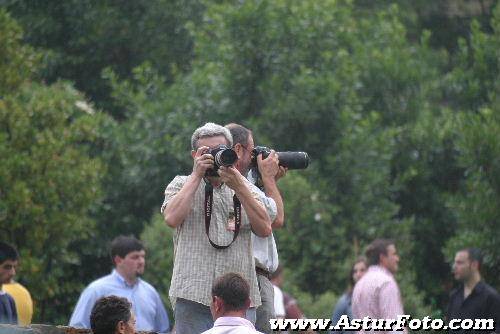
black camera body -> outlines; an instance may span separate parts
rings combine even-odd
[[[237,153],[232,149],[224,145],[220,145],[210,150],[207,153],[212,155],[214,159],[214,167],[206,171],[205,176],[219,176],[217,172],[221,166],[232,166],[238,159]]]
[[[310,159],[306,152],[293,152],[287,151],[285,152],[276,152],[278,156],[280,166],[283,166],[289,169],[305,169],[308,167]],[[251,167],[257,167],[257,156],[261,153],[263,159],[267,158],[271,152],[271,149],[263,146],[256,146],[252,152],[252,158]]]

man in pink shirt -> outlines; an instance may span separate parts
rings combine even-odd
[[[404,314],[404,312],[399,288],[394,276],[398,269],[399,257],[393,240],[380,239],[376,239],[366,248],[366,256],[368,260],[369,267],[366,273],[356,284],[353,292],[352,301],[352,306],[353,318],[360,319],[367,317],[371,319],[393,319],[397,321],[399,316]],[[401,329],[397,332],[395,323],[391,330],[387,330],[387,327],[379,328],[386,331],[362,330],[358,333],[407,333],[406,329]],[[370,324],[374,325],[372,321]]]
[[[247,310],[250,305],[250,299],[249,295],[250,287],[247,281],[239,273],[228,273],[216,279],[212,287],[212,302],[210,308],[213,318],[215,321],[213,327],[201,334],[263,334],[256,330],[253,324],[245,318]]]

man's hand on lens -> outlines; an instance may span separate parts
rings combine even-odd
[[[267,158],[263,159],[261,153],[257,157],[257,163],[260,174],[263,179],[271,178],[275,178],[277,181],[276,177],[280,171],[278,156],[274,150],[271,151]]]
[[[202,146],[197,149],[194,159],[193,170],[193,174],[199,178],[203,178],[204,177],[207,170],[213,168],[214,164],[213,156],[209,153],[205,153],[210,149],[206,146]]]
[[[275,176],[275,180],[277,181],[281,178],[286,175],[286,173],[288,170],[288,168],[283,166],[279,166],[279,170],[277,174]]]
[[[220,181],[226,184],[227,186],[236,191],[238,187],[244,186],[243,177],[235,167],[231,166],[227,167],[223,166],[221,166],[218,171],[218,173],[220,176]]]

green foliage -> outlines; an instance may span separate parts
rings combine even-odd
[[[459,120],[460,130],[464,135],[457,144],[462,153],[459,163],[465,170],[465,181],[461,184],[460,191],[447,202],[456,217],[455,230],[456,234],[448,243],[446,249],[447,259],[452,262],[455,252],[466,247],[480,247],[483,251],[485,256],[483,273],[489,283],[498,286],[500,282],[500,254],[498,246],[500,242],[499,222],[500,212],[497,204],[500,199],[500,145],[498,139],[498,135],[500,128],[500,120],[497,115],[500,110],[495,106],[496,110],[484,109],[477,115],[463,115]]]
[[[73,303],[81,286],[80,280],[72,274],[79,261],[79,254],[74,246],[75,242],[90,239],[94,226],[94,221],[91,217],[91,209],[100,197],[100,180],[105,168],[100,159],[92,155],[92,148],[99,140],[99,126],[106,121],[106,117],[94,111],[83,95],[75,90],[70,84],[61,82],[48,86],[30,82],[34,73],[38,71],[37,62],[41,55],[21,43],[22,33],[19,27],[4,11],[0,9],[0,33],[2,45],[0,68],[1,85],[0,114],[0,211],[0,228],[2,239],[12,242],[19,249],[22,261],[19,278],[29,289],[35,300],[35,321],[47,321],[66,324],[66,313],[69,305]]]
[[[36,301],[38,316],[41,321],[48,319],[64,324],[66,318],[57,315],[72,303],[81,283],[68,276],[73,264],[78,264],[78,252],[71,246],[74,241],[89,238],[95,222],[90,218],[89,209],[100,195],[100,175],[104,170],[100,160],[89,155],[89,144],[98,138],[97,129],[104,116],[97,114],[89,115],[84,97],[67,84],[61,83],[49,87],[33,84],[25,84],[14,94],[5,96],[0,102],[0,152],[1,156],[0,177],[1,200],[0,217],[2,236],[19,247],[23,264],[20,276],[29,288]]]
[[[449,79],[457,89],[456,99],[462,103],[458,107],[462,112],[456,116],[456,125],[460,136],[456,143],[460,155],[457,163],[463,170],[464,177],[457,192],[447,200],[448,207],[453,211],[455,220],[453,238],[447,242],[445,250],[446,258],[451,262],[456,251],[465,247],[481,247],[485,255],[485,262],[483,273],[488,281],[495,286],[500,286],[499,264],[500,256],[498,245],[500,241],[499,226],[500,212],[497,205],[500,192],[500,169],[498,132],[500,128],[499,108],[500,86],[499,81],[500,69],[499,64],[500,28],[500,6],[496,6],[491,24],[495,32],[491,34],[479,30],[477,24],[473,24],[469,45],[462,45],[461,52],[458,56],[459,64],[451,73]]]
[[[94,99],[101,107],[105,107],[117,117],[122,118],[121,110],[112,105],[110,95],[111,90],[106,81],[101,78],[103,68],[110,67],[122,78],[131,78],[132,69],[145,61],[149,61],[167,77],[179,71],[188,71],[192,54],[191,39],[183,25],[189,20],[197,23],[204,6],[198,1],[181,1],[157,0],[144,2],[102,1],[53,1],[34,3],[30,1],[7,0],[2,3],[24,27],[27,41],[34,46],[48,51],[45,55],[46,67],[43,72],[44,78],[50,82],[62,78],[74,81],[76,86]]]
[[[455,59],[456,64],[448,77],[448,81],[450,100],[457,109],[465,110],[476,111],[492,102],[494,95],[492,95],[497,87],[498,77],[500,70],[499,58],[500,38],[500,27],[495,27],[495,34],[488,34],[481,31],[478,22],[473,22],[472,27],[472,31],[469,42],[462,38],[459,42],[460,49]],[[500,21],[500,10],[497,8],[495,16],[493,19],[493,25],[498,25]]]
[[[173,238],[174,230],[166,226],[163,218],[159,213],[154,215],[150,223],[146,225],[141,235],[141,239],[145,244],[147,251],[147,269],[145,273],[145,279],[154,286],[158,290],[163,301],[167,308],[170,315],[174,314],[173,313],[168,294],[173,268],[174,251]]]
[[[34,74],[40,55],[36,53],[28,46],[22,44],[22,32],[19,26],[4,9],[0,8],[0,44],[2,47],[0,50],[0,74],[0,96],[15,91],[20,85],[23,82]]]
[[[411,263],[415,268],[419,268],[415,276],[417,287],[425,292],[426,301],[433,305],[443,307],[447,304],[448,293],[442,289],[450,280],[449,266],[444,265],[445,259],[441,251],[444,241],[453,236],[453,215],[446,202],[449,194],[457,191],[458,186],[464,171],[457,165],[458,151],[454,143],[459,135],[451,112],[445,110],[439,113],[426,110],[422,110],[417,120],[403,127],[397,136],[397,151],[393,159],[393,171],[396,183],[401,185],[400,189],[397,194],[396,200],[400,205],[399,217],[412,217],[413,221],[410,228],[413,241],[408,248],[407,256],[411,257]],[[439,235],[439,238],[429,238],[429,235]]]

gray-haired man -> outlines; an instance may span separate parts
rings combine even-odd
[[[254,264],[251,242],[251,232],[263,237],[271,234],[271,219],[257,189],[245,179],[235,167],[219,167],[218,176],[207,176],[207,171],[214,168],[214,160],[209,151],[222,145],[232,147],[233,141],[228,129],[213,123],[208,123],[194,131],[191,141],[194,164],[192,173],[188,176],[177,176],[166,188],[162,212],[167,225],[176,229],[174,240],[175,253],[173,274],[169,294],[175,309],[174,314],[177,332],[185,334],[202,332],[211,328],[213,324],[210,308],[211,300],[211,288],[215,278],[229,272],[239,272],[250,284],[250,295],[252,310],[249,318],[255,319],[255,308],[261,304]]]

